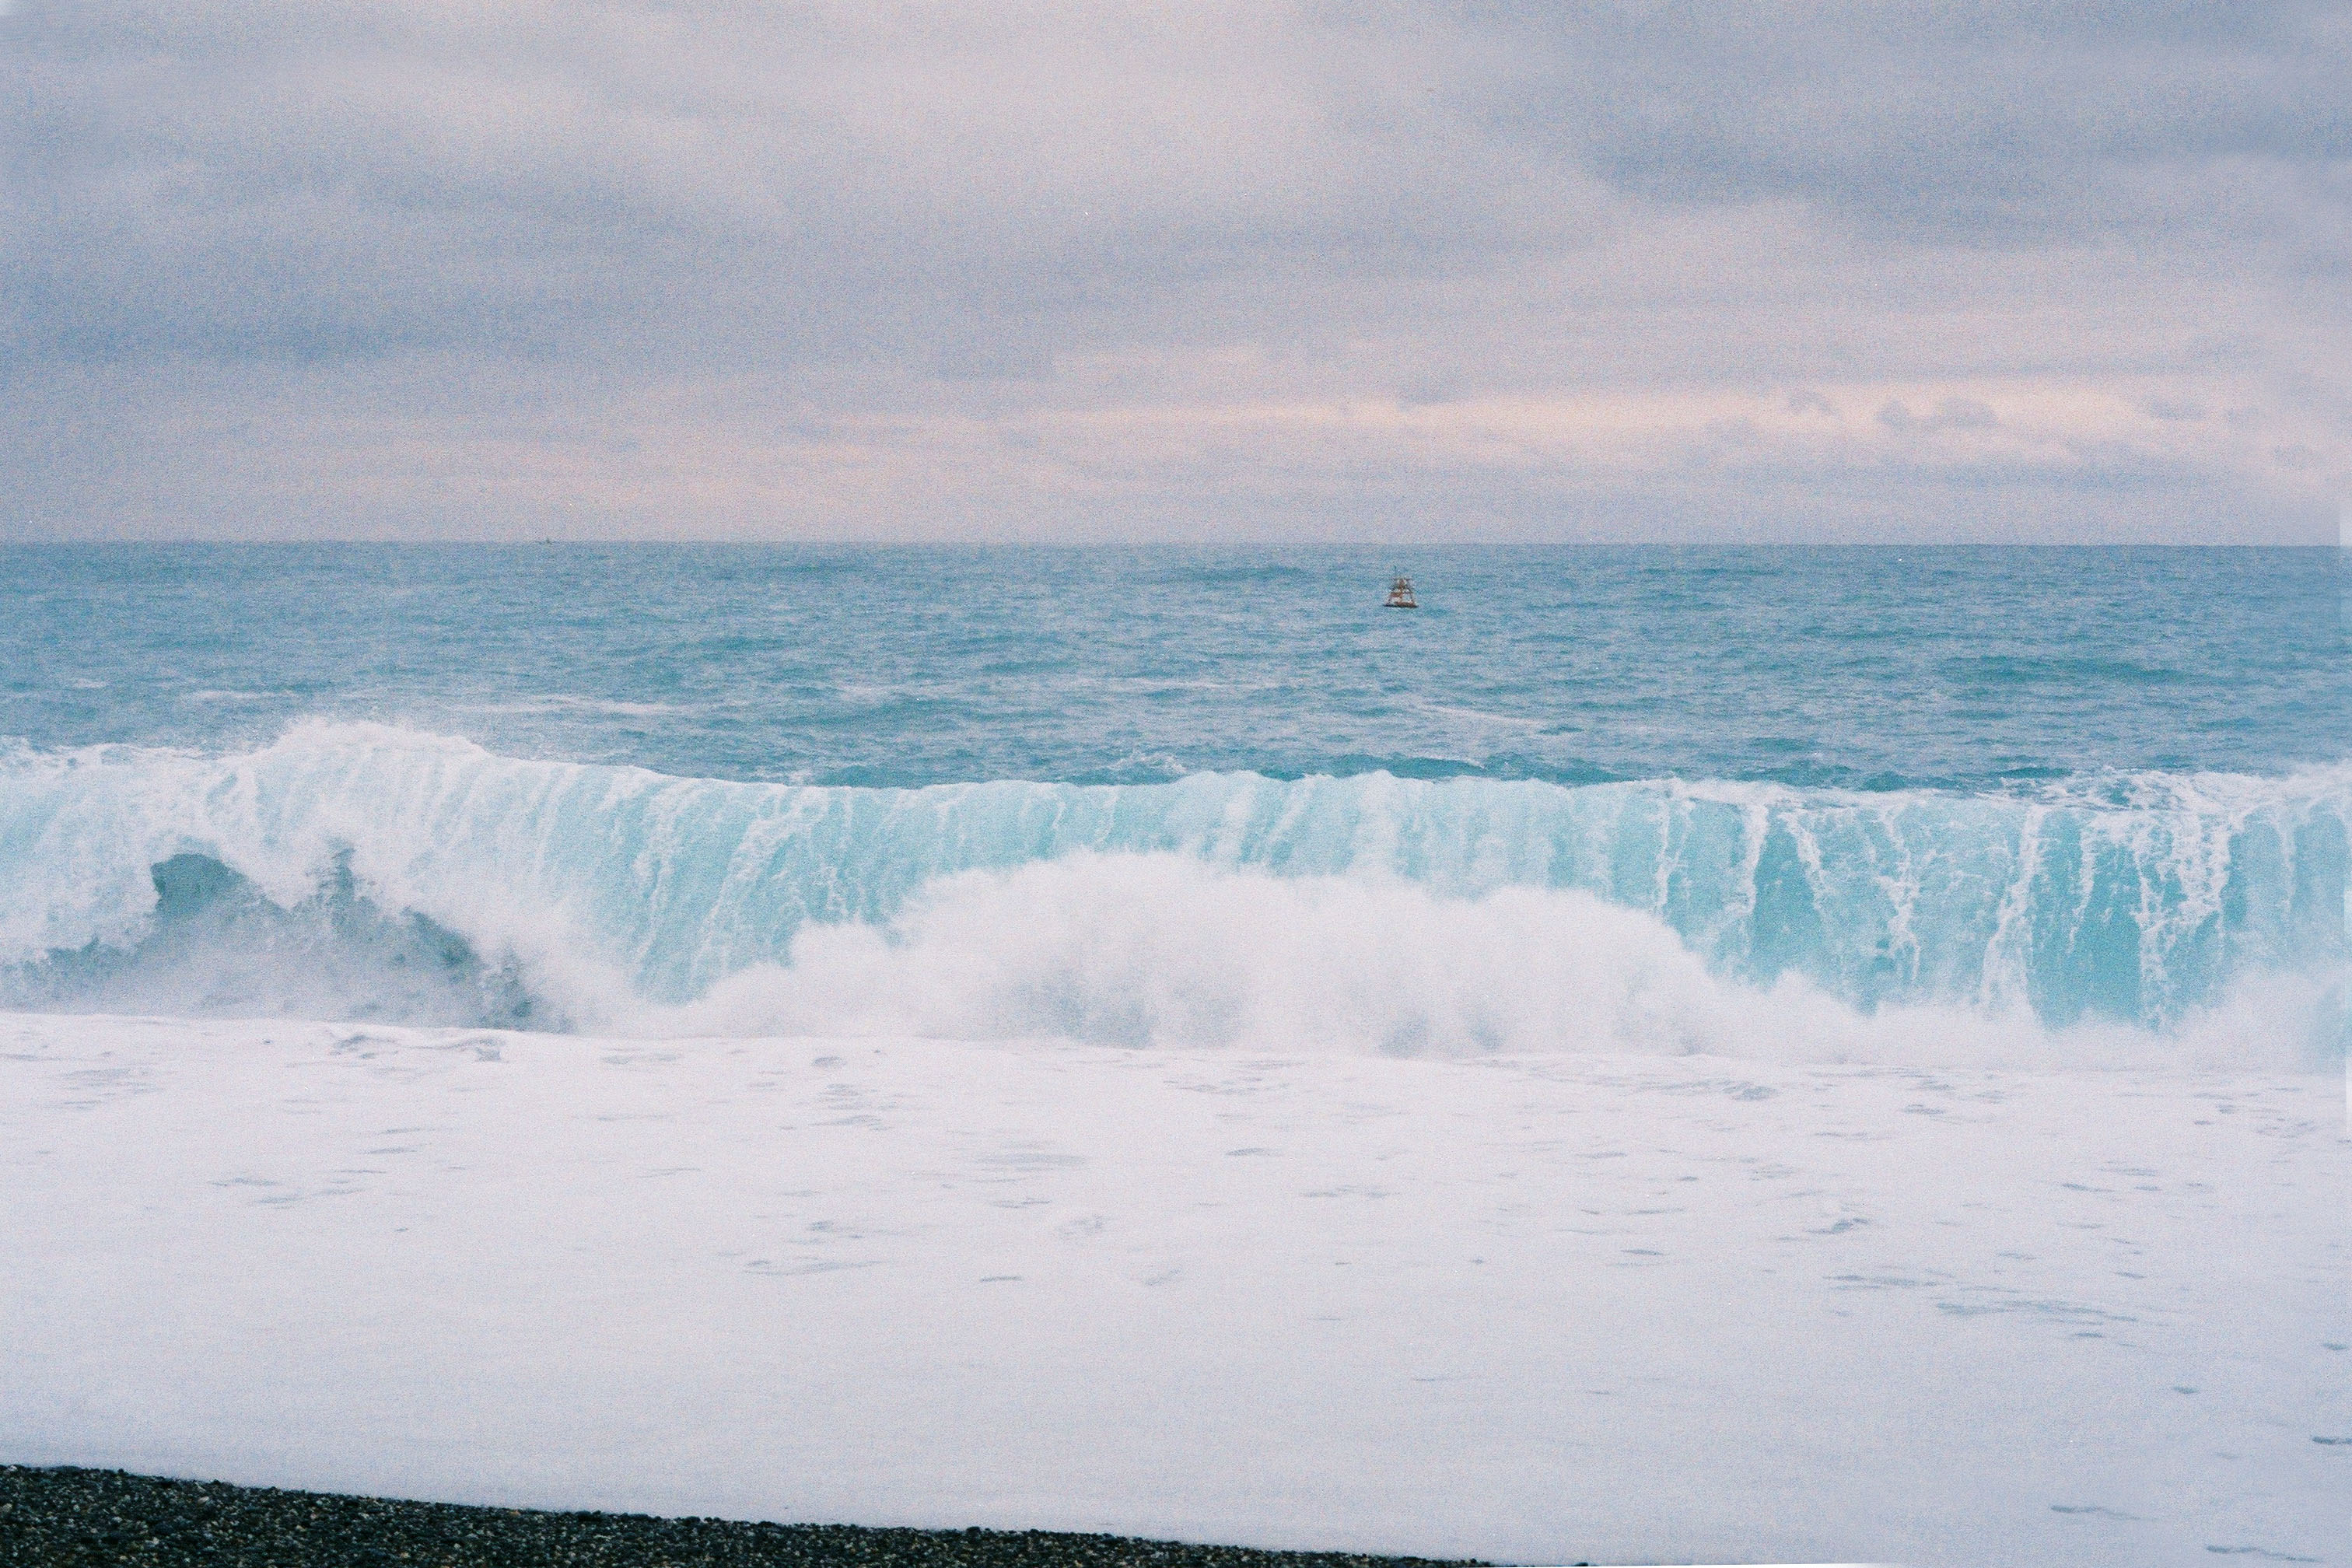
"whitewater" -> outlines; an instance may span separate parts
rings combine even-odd
[[[1447,1054],[1556,1048],[1802,1054],[1835,1060],[2071,1052],[2082,1059],[2177,1055],[2223,1064],[2315,1067],[2340,1054],[2352,769],[2319,769],[2283,778],[2139,775],[2002,794],[1805,791],[1775,784],[1603,784],[1202,774],[1167,784],[1077,786],[1007,782],[904,789],[741,784],[497,757],[468,742],[373,725],[308,724],[257,752],[219,758],[126,747],[0,756],[0,868],[16,892],[0,922],[0,999],[45,1009],[275,1014],[665,1034],[877,1033]]]
[[[1515,1561],[2337,1562],[2352,1470],[2352,576],[2331,552],[1452,551],[1420,562],[1427,611],[1382,618],[1386,562],[1348,552],[308,548],[5,552],[0,651],[0,1458],[494,1502],[891,1523],[1079,1528]]]

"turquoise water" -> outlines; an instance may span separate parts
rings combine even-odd
[[[2324,1055],[2346,960],[2352,721],[2344,557],[2333,550],[925,550],[553,546],[9,549],[0,584],[0,998],[35,1006],[314,1012],[425,1020],[618,1026],[774,969],[814,976],[807,931],[870,927],[902,954],[889,984],[926,994],[982,968],[1019,993],[1022,1028],[1087,1034],[1103,1016],[1160,1016],[1126,994],[1210,985],[1166,944],[1242,914],[1265,881],[1386,889],[1380,963],[1440,948],[1503,892],[1538,891],[1511,930],[1537,955],[1591,949],[1605,906],[1640,913],[1717,983],[1760,992],[1797,981],[1864,1016],[1904,1005],[2175,1033],[2273,981],[2318,996],[2295,1016]],[[1078,946],[957,947],[932,928],[958,900],[999,900],[982,927],[1059,931],[1054,900],[1087,897],[1138,952],[1112,976]],[[1170,856],[1210,872],[1161,913],[1116,889]],[[1388,574],[1413,572],[1424,610],[1381,608]],[[1108,856],[1111,880],[1053,881]],[[1528,1043],[1517,1025],[1467,1041]]]
[[[681,776],[888,786],[971,781],[1156,782],[1199,771],[1531,778],[1567,784],[1662,778],[1763,780],[1804,786],[1981,788],[2102,770],[2272,773],[2352,759],[2352,693],[2336,552],[2318,550],[1322,550],[1286,552],[569,547],[16,548],[0,555],[0,731],[46,749],[117,742],[229,751],[261,744],[303,716],[373,720],[469,738],[508,756],[635,764]],[[1424,610],[1379,611],[1390,572],[1415,572]]]

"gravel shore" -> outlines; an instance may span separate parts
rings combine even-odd
[[[201,1564],[239,1568],[386,1568],[400,1564],[634,1568],[637,1565],[886,1565],[896,1568],[1423,1568],[1428,1560],[1267,1551],[1045,1531],[931,1531],[657,1518],[642,1515],[523,1510],[362,1498],[142,1477],[108,1470],[0,1467],[0,1568],[55,1564]]]

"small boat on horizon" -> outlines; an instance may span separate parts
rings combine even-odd
[[[1412,609],[1419,608],[1411,577],[1400,574],[1394,577],[1383,607]]]

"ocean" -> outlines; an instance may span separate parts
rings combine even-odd
[[[0,557],[0,1460],[520,1507],[1129,1535],[1513,1562],[2341,1563],[2352,1437],[2352,1151],[2345,1085],[2352,717],[2347,557],[2331,551],[790,548],[549,545],[11,548]],[[1424,608],[1381,606],[1401,571]]]
[[[1570,1046],[1835,1056],[2200,1057],[2318,1067],[2341,1057],[2352,860],[2352,648],[2343,553],[2326,550],[1508,548],[1139,549],[341,545],[12,547],[0,562],[0,1005],[46,1011],[308,1016],[635,1033],[883,1032],[1212,1046],[1249,1040],[1448,1056]],[[1381,607],[1391,572],[1414,574],[1423,609]]]

